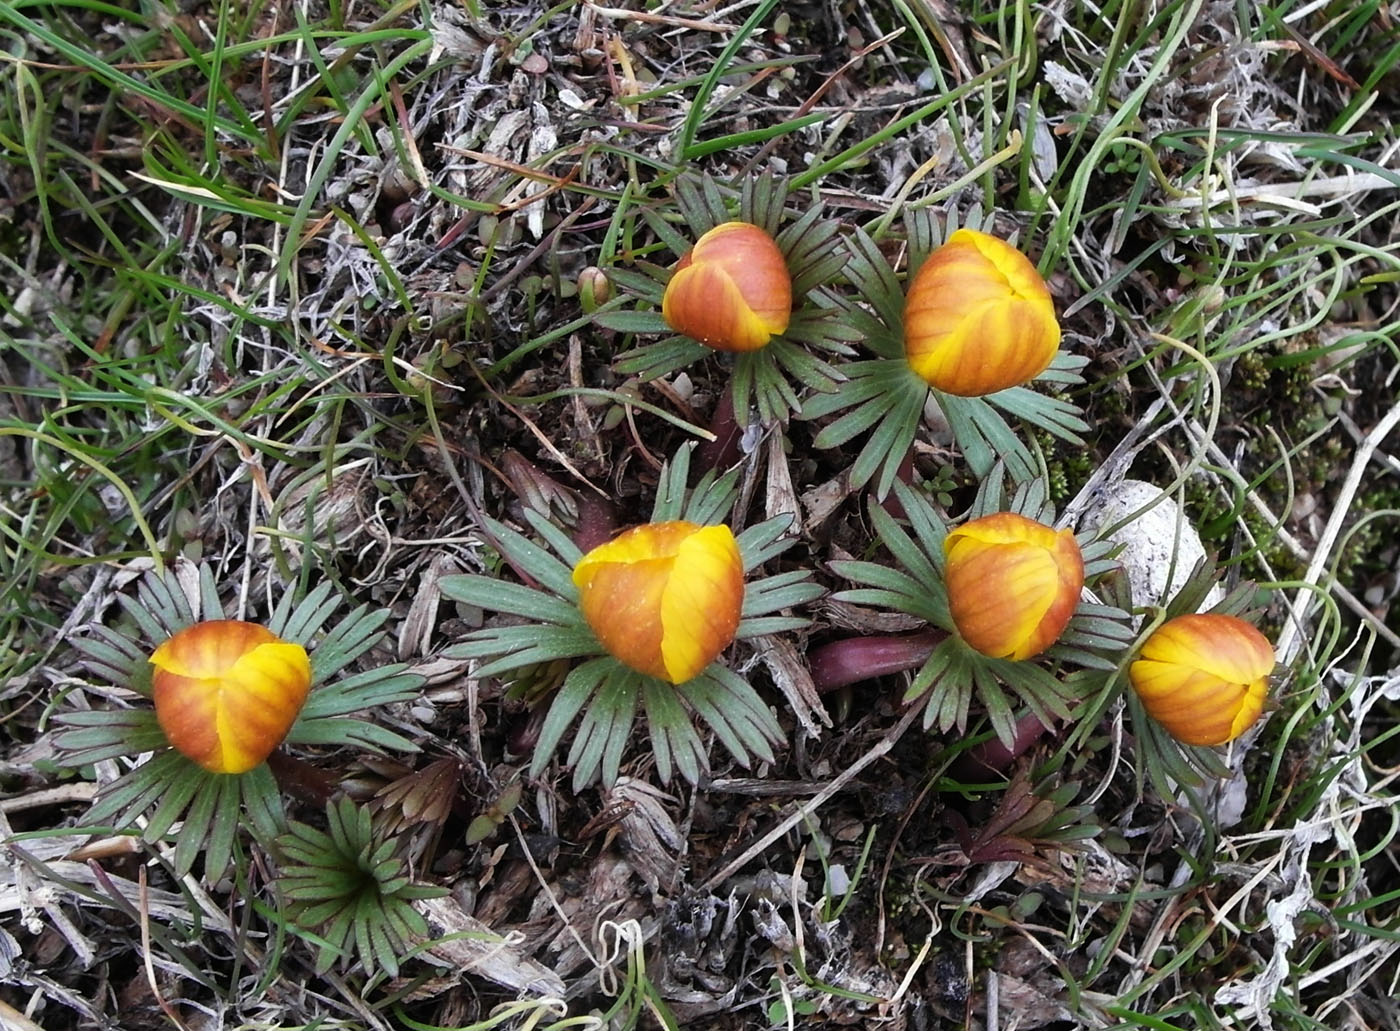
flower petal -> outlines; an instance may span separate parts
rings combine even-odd
[[[682,544],[661,602],[662,653],[668,679],[675,683],[682,683],[695,677],[718,656],[733,638],[739,623],[744,589],[742,560],[734,536],[727,526],[710,526],[697,531]]]
[[[719,225],[703,235],[691,253],[692,263],[713,264],[724,270],[739,289],[746,304],[770,333],[777,334],[785,330],[790,320],[792,304],[791,280],[784,256],[770,235],[755,225],[736,221]]]
[[[693,264],[675,273],[663,297],[663,317],[673,329],[717,350],[739,352],[756,350],[767,344],[772,334],[761,318],[751,309],[727,272],[713,265]]]
[[[587,622],[605,649],[625,664],[643,673],[665,679],[667,673],[661,650],[663,627],[660,615],[663,593],[675,560],[669,557],[614,562],[591,562],[582,583],[578,580],[582,565],[574,571],[575,581],[580,587],[580,607]]]
[[[1272,672],[1275,662],[1273,650],[1267,639],[1251,624],[1233,617],[1207,613],[1183,615],[1168,621],[1151,636],[1142,649],[1143,658],[1188,664],[1209,673],[1222,680],[1241,684],[1251,682]]]
[[[156,648],[149,661],[158,668],[186,677],[217,677],[229,668],[247,651],[261,644],[277,641],[276,635],[262,625],[240,620],[208,620],[177,633]]]

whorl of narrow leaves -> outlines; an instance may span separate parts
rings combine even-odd
[[[326,806],[327,831],[296,822],[278,839],[277,848],[284,861],[278,884],[297,924],[323,939],[317,958],[317,971],[326,972],[339,958],[343,966],[355,954],[369,975],[378,969],[397,977],[403,956],[429,934],[426,923],[412,905],[412,900],[442,896],[446,889],[412,883],[405,861],[396,854],[396,838],[376,836],[368,809],[345,798]]]

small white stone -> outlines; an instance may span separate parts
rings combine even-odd
[[[1206,551],[1194,526],[1175,501],[1154,485],[1143,481],[1129,479],[1103,489],[1081,517],[1078,530],[1095,537],[1147,506],[1152,506],[1128,523],[1108,533],[1105,539],[1123,546],[1118,558],[1127,575],[1135,605],[1163,605],[1180,589]],[[1218,584],[1212,588],[1203,605],[1203,610],[1212,607],[1223,598],[1224,592]]]

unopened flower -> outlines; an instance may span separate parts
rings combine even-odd
[[[968,229],[959,229],[922,264],[909,287],[904,316],[906,355],[911,368],[931,386],[946,393],[963,396],[982,396],[1030,381],[1047,368],[1059,348],[1060,330],[1047,286],[1033,264],[1019,251],[996,237]]]
[[[676,267],[664,293],[662,314],[668,326],[714,349],[731,352],[757,351],[788,327],[792,304],[791,279],[784,256],[771,236],[756,225],[738,221],[723,223],[706,232]]]
[[[588,266],[579,273],[577,287],[582,309],[587,313],[591,314],[601,305],[607,302],[612,297],[612,284],[603,270],[595,266]]]
[[[975,519],[949,532],[944,542],[946,561],[945,581],[950,613],[960,635],[973,649],[991,657],[1021,660],[1037,655],[1056,641],[1071,618],[1083,587],[1084,569],[1081,553],[1073,534],[1068,529],[1059,531],[1015,513],[1003,512]]]
[[[252,769],[265,760],[287,734],[306,700],[312,678],[309,659],[302,645],[285,642],[259,624],[233,620],[211,620],[185,628],[161,644],[152,655],[155,713],[165,736],[174,748],[211,772],[235,774]]]
[[[677,684],[694,678],[730,644],[738,627],[744,594],[744,567],[734,535],[727,526],[700,526],[684,520],[638,525],[581,557],[572,573],[585,619],[608,652],[634,670]]]
[[[1130,679],[1147,712],[1178,740],[1190,745],[1213,746],[1232,741],[1256,722],[1262,713],[1275,660],[1272,645],[1256,627],[1234,616],[1210,613],[1182,615],[1167,621],[1150,636],[1128,671]]]

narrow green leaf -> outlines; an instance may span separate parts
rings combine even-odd
[[[126,615],[136,622],[145,638],[154,646],[164,642],[172,634],[163,624],[153,616],[145,606],[126,595],[119,594],[116,599]]]
[[[657,493],[651,516],[651,522],[664,522],[679,519],[684,508],[691,456],[696,445],[691,442],[681,446],[672,458],[664,465],[657,487]]]
[[[605,328],[618,332],[648,335],[673,333],[673,331],[666,323],[660,311],[610,311],[597,313],[594,317],[594,322]]]
[[[572,580],[572,570],[582,556],[582,552],[568,535],[544,514],[533,509],[526,509],[524,516],[526,520],[545,541],[569,570]]]
[[[811,421],[829,416],[864,403],[871,399],[884,397],[889,394],[889,368],[884,360],[866,360],[843,364],[840,371],[846,378],[834,392],[806,399],[799,417],[805,421]]]
[[[697,784],[702,771],[708,769],[708,760],[702,743],[691,722],[691,718],[679,701],[679,695],[674,687],[653,678],[645,678],[642,682],[643,696],[646,718],[660,777],[663,784],[670,782],[672,762],[688,782]]]
[[[502,580],[474,574],[453,574],[440,578],[439,588],[446,597],[478,606],[487,610],[521,616],[535,621],[565,626],[578,622],[579,614],[576,604],[532,588]]]
[[[597,659],[582,664],[570,672],[552,703],[541,729],[531,762],[530,773],[532,777],[540,776],[578,713],[588,701],[603,678],[617,667],[617,662],[609,657]]]
[[[657,276],[665,277],[669,274],[652,266],[648,266],[654,274],[644,271],[636,271],[615,266],[607,270],[607,277],[615,285],[659,308],[664,297],[664,281]]]
[[[163,838],[174,822],[184,811],[197,791],[205,787],[213,775],[192,764],[187,767],[179,768],[174,776],[165,785],[162,797],[150,817],[142,836],[148,841],[156,842]]]
[[[487,517],[486,526],[507,558],[528,576],[537,581],[542,587],[568,602],[572,602],[577,595],[572,579],[572,570],[548,551],[504,524]]]
[[[652,231],[670,250],[677,259],[689,253],[694,243],[672,225],[655,206],[647,204],[639,208],[642,217]]]
[[[313,683],[318,683],[341,670],[373,648],[384,636],[382,628],[390,613],[385,609],[370,611],[368,605],[362,605],[347,615],[325,634],[311,654]],[[335,608],[323,608],[317,612],[324,612],[327,618]],[[314,624],[306,633],[313,634],[320,624]]]
[[[253,831],[262,843],[269,846],[275,837],[284,830],[286,821],[279,789],[268,765],[263,764],[238,777],[238,788],[241,793],[244,807],[248,814]]]
[[[736,630],[735,640],[748,640],[759,637],[807,629],[811,626],[812,620],[798,616],[764,616],[742,619]]]
[[[700,525],[716,525],[726,522],[732,512],[738,491],[738,481],[742,469],[736,467],[717,476],[715,469],[707,472],[685,502],[680,517]]]
[[[180,767],[191,763],[183,756],[172,750],[156,755],[144,764],[133,769],[102,789],[95,803],[84,816],[84,825],[116,825],[120,813],[133,812],[131,819],[119,821],[123,825],[132,822],[158,797],[168,779]]]
[[[208,841],[221,794],[224,789],[225,778],[207,778],[202,781],[187,811],[181,833],[177,836],[173,864],[176,876],[182,877],[190,872],[202,846]],[[205,883],[213,883],[222,876],[227,864],[215,868],[213,862],[205,861]]]
[[[730,719],[735,730],[754,754],[767,761],[773,761],[771,744],[782,740],[781,729],[768,707],[744,679],[725,667],[715,664],[709,671],[709,678],[720,690],[714,696],[715,703],[722,708]]]
[[[622,755],[634,724],[640,690],[639,676],[629,669],[604,678],[582,719],[569,758],[570,764],[574,766],[574,790],[579,791],[592,781],[600,770],[604,786],[609,787],[616,783]]]
[[[766,349],[773,361],[800,383],[814,391],[832,392],[844,378],[836,368],[813,356],[802,348],[790,342],[790,338],[773,340]]]
[[[744,563],[745,573],[751,572],[760,565],[790,548],[796,541],[796,537],[785,536],[795,521],[791,514],[781,514],[744,530],[736,538]]]
[[[101,625],[92,628],[88,636],[79,637],[72,640],[72,647],[82,655],[84,666],[96,675],[124,687],[137,665],[148,661],[148,657],[135,643]]]
[[[617,371],[625,375],[636,375],[645,382],[668,376],[697,362],[713,353],[702,345],[685,337],[674,337],[666,340],[636,348],[617,357],[613,364]]]
[[[331,596],[335,586],[329,581],[325,581],[308,593],[287,618],[283,627],[268,627],[284,639],[308,645],[317,630],[321,628],[340,603],[340,598]]]
[[[872,436],[871,443],[857,460],[857,466],[862,466],[862,462],[875,443],[884,451],[880,463],[880,474],[875,490],[876,496],[882,499],[888,495],[901,464],[910,455],[914,439],[922,420],[927,391],[923,389],[907,389],[899,400],[899,404],[890,412],[885,421]],[[851,482],[864,484],[869,478],[868,474],[857,479],[857,471],[853,468]]]
[[[848,276],[862,300],[873,306],[884,324],[889,327],[902,326],[904,293],[893,271],[875,243],[863,230],[857,227],[847,240],[848,258],[846,269]]]
[[[909,593],[897,593],[879,589],[867,590],[856,589],[838,592],[833,596],[835,600],[847,603],[897,611],[913,616],[931,624],[946,627],[947,623],[935,622],[940,613],[946,614],[946,609],[942,610],[930,604],[930,600],[925,592]]]
[[[742,618],[749,619],[810,603],[823,595],[826,589],[809,579],[807,570],[795,570],[788,574],[782,574],[752,583],[746,589],[742,611]]]
[[[847,581],[902,594],[917,596],[921,593],[923,580],[902,570],[876,563],[856,560],[834,560],[829,563],[830,570]],[[901,564],[908,565],[900,555],[896,554]],[[915,568],[922,559],[918,558],[915,564]]]
[[[379,706],[409,701],[417,697],[425,682],[420,674],[406,672],[407,666],[403,664],[394,664],[362,672],[314,690],[298,717],[298,723],[331,716],[340,716]]]

